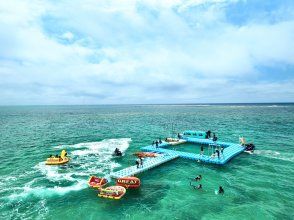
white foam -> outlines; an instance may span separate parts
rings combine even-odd
[[[98,142],[81,143],[73,145],[69,145],[64,149],[68,149],[68,154],[71,159],[69,163],[63,166],[46,166],[45,162],[41,162],[34,166],[32,171],[30,170],[23,174],[16,176],[11,176],[9,177],[11,181],[0,181],[1,188],[5,189],[5,194],[9,194],[5,198],[13,201],[26,198],[29,196],[44,198],[56,195],[61,196],[73,191],[78,191],[88,187],[87,182],[90,175],[108,176],[114,169],[120,166],[113,158],[112,154],[117,147],[123,152],[127,150],[131,141],[131,138],[122,138],[120,139],[109,139]],[[8,184],[12,181],[15,181],[23,175],[30,176],[35,176],[36,172],[42,176],[32,178],[32,180],[23,186],[12,187]],[[44,178],[52,182],[56,182],[54,187],[39,186],[37,182],[41,182]],[[58,146],[57,148],[64,148],[64,147]],[[4,191],[1,190],[2,194]]]
[[[71,177],[72,175],[72,173],[59,173],[59,168],[56,166],[51,166],[45,165],[45,162],[41,162],[33,168],[39,170],[42,174],[46,176],[46,178],[52,181],[59,181],[64,180],[71,181],[75,181],[75,179]]]
[[[34,187],[27,185],[25,185],[22,189],[21,187],[21,192],[14,193],[6,197],[11,201],[17,200],[21,199],[29,197],[27,196],[32,196],[40,198],[45,198],[57,195],[62,196],[70,192],[74,191],[78,191],[84,189],[88,187],[87,182],[88,181],[83,180],[79,180],[78,182],[70,186],[66,186],[60,187],[62,186],[56,186],[51,188],[45,187],[39,186],[41,187]],[[20,191],[19,188],[15,188],[12,190],[16,190]]]
[[[255,154],[266,157],[276,159],[287,161],[294,162],[294,156],[291,154],[283,153],[281,154],[280,152],[271,150],[255,150],[254,153]]]

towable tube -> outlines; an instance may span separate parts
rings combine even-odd
[[[160,155],[156,153],[146,152],[137,152],[133,154],[138,157],[156,157]]]
[[[45,163],[47,165],[61,165],[66,163],[69,162],[69,157],[68,159],[67,154],[65,150],[62,150],[61,154],[62,155],[57,157],[55,156],[51,156],[48,158],[47,159]]]
[[[118,178],[116,181],[116,185],[121,186],[122,186],[128,189],[129,188],[139,188],[140,186],[140,179],[136,177],[121,177],[123,178]]]
[[[125,188],[121,186],[111,186],[104,189],[101,189],[99,194],[98,195],[99,197],[113,199],[120,199],[124,196],[126,192],[126,188]]]
[[[104,186],[108,183],[108,180],[105,178],[101,178],[93,176],[91,176],[88,182],[89,186],[95,188],[100,188]]]

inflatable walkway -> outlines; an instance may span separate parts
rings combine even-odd
[[[147,158],[143,163],[143,167],[137,168],[137,166],[135,165],[112,173],[109,175],[113,178],[119,178],[123,177],[132,176],[143,172],[158,166],[162,164],[177,158],[180,155],[174,154],[167,154],[169,153],[153,158]]]

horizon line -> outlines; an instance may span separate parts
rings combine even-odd
[[[238,105],[243,104],[247,105],[254,104],[294,104],[294,102],[222,102],[224,103],[221,102],[217,103],[140,103],[120,104],[95,104],[15,104],[1,105],[0,103],[0,107],[6,107],[25,106],[111,106],[116,105],[114,106],[125,105],[148,105],[146,106],[151,105],[185,105],[228,105],[233,104]]]

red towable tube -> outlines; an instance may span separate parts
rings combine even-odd
[[[125,187],[126,188],[139,188],[140,186],[140,179],[136,177],[121,177],[123,178],[118,178],[116,181],[116,185]]]

